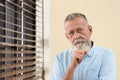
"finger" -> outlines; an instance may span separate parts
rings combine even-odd
[[[76,55],[80,58],[83,58],[84,55],[80,54],[78,54]]]
[[[83,59],[83,55],[80,54],[76,56],[76,59],[79,64]]]
[[[76,56],[81,56],[82,58],[85,54],[82,52],[78,52],[77,51]]]
[[[76,54],[80,54],[85,57],[87,55],[87,51],[80,51]]]
[[[87,51],[84,51],[84,55],[87,55]]]

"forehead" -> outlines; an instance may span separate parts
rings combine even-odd
[[[65,26],[65,30],[71,29],[74,28],[79,28],[77,27],[81,28],[80,27],[82,28],[84,25],[84,28],[87,23],[86,20],[82,17],[78,17],[76,18],[75,18],[71,20],[66,21]]]

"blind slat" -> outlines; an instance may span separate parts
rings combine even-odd
[[[32,73],[27,73],[23,75],[16,76],[11,78],[6,79],[8,80],[22,80],[29,77],[34,76],[35,76],[35,72],[30,72]]]
[[[26,66],[35,65],[35,62],[26,62],[22,63],[17,63],[4,65],[1,66],[1,69],[6,69],[18,67],[23,66],[23,67]]]
[[[21,40],[31,42],[39,42],[37,41],[26,39],[24,39],[13,37],[8,36],[0,35],[0,37],[5,38],[7,38],[17,40]]]
[[[3,72],[0,76],[0,78],[7,76],[8,78],[8,76],[12,76],[16,74],[17,76],[17,74],[27,72],[35,70],[35,67],[27,67],[29,68],[18,69],[20,70],[15,70],[8,72]]]
[[[11,53],[16,54],[21,53],[26,54],[30,53],[28,54],[39,53],[43,53],[39,51],[34,51],[26,50],[22,51],[14,50],[0,50],[1,54],[3,53],[8,54],[13,54]]]
[[[33,56],[34,57],[23,56],[25,57],[8,57],[0,58],[0,61],[11,61],[24,60],[31,60],[37,58]],[[14,63],[13,62],[13,64],[14,64]]]
[[[33,60],[31,59],[43,58],[39,56],[34,56],[36,57],[32,56],[33,57],[26,56],[22,56],[24,57],[6,57],[0,58],[0,61],[12,61],[16,60],[14,61],[21,60]],[[14,64],[14,63],[13,62],[13,64]]]
[[[4,42],[0,42],[0,46],[4,47],[5,46],[10,47],[14,46],[12,47],[17,47],[30,48],[34,48],[38,47],[39,48],[43,48],[40,46],[36,46],[28,45],[24,45],[20,44],[22,45],[18,44],[13,44]]]

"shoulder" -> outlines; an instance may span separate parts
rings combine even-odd
[[[91,56],[92,54],[91,61],[93,61],[93,64],[95,61],[96,64],[100,66],[103,65],[107,65],[113,63],[115,63],[115,56],[112,50],[107,48],[102,47],[94,45],[91,50]]]
[[[110,56],[110,55],[114,56],[114,54],[112,50],[110,49],[98,46],[95,45],[93,49],[96,54],[97,52],[97,56],[98,54],[101,55],[106,56]]]
[[[69,49],[62,51],[58,53],[57,54],[55,58],[56,59],[59,61],[61,61],[62,59],[62,61],[67,59],[71,57],[72,53],[72,48],[69,48]]]

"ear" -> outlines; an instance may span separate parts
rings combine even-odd
[[[90,35],[90,37],[93,31],[93,29],[91,25],[89,25],[88,28]]]

